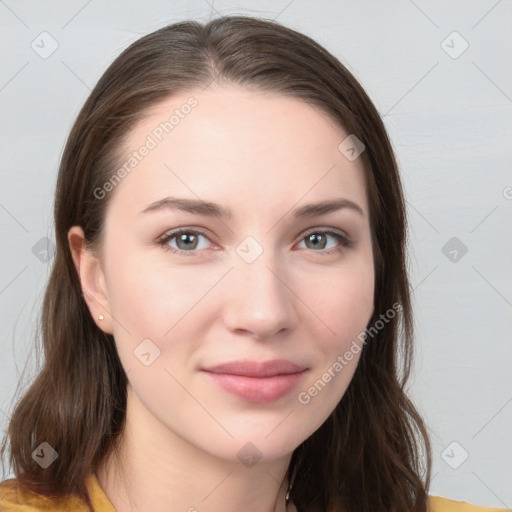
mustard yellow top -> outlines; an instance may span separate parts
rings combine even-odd
[[[88,512],[85,503],[75,497],[65,498],[59,501],[52,501],[40,495],[23,493],[17,485],[17,479],[11,479],[0,482],[0,512]],[[452,500],[437,496],[429,496],[430,512],[503,512],[512,509],[491,508],[469,504],[465,502]],[[87,482],[95,512],[117,512],[102,489],[95,475],[91,475]]]

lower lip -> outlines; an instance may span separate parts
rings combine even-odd
[[[275,401],[290,393],[298,384],[306,370],[297,373],[261,378],[219,373],[205,372],[218,386],[226,391],[235,395],[248,402],[257,403],[263,403]]]

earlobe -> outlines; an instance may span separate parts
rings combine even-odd
[[[86,248],[84,232],[80,226],[73,226],[68,232],[68,241],[73,261],[85,300],[93,319],[98,327],[108,334],[112,334],[112,318],[110,312],[110,307],[104,274],[100,261],[96,255]]]

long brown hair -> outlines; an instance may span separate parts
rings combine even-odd
[[[82,108],[69,135],[59,169],[54,208],[57,250],[42,309],[41,326],[45,361],[35,381],[16,404],[1,451],[3,457],[8,436],[11,450],[9,462],[22,486],[48,496],[79,495],[91,506],[85,480],[115,448],[124,427],[127,379],[116,350],[113,337],[96,327],[84,299],[68,245],[67,232],[74,224],[83,227],[87,243],[95,246],[100,240],[108,197],[99,201],[93,192],[111,178],[113,170],[118,168],[123,142],[132,128],[152,107],[175,92],[207,86],[215,80],[303,99],[363,142],[375,265],[375,311],[368,325],[373,325],[397,302],[401,309],[363,348],[355,374],[344,396],[324,424],[294,451],[288,472],[297,471],[290,497],[300,511],[315,512],[411,511],[426,512],[431,469],[431,448],[425,424],[404,391],[412,363],[413,324],[406,258],[406,221],[404,200],[397,164],[379,113],[357,80],[337,59],[312,39],[274,21],[242,16],[226,16],[203,25],[192,20],[169,25],[137,40],[120,54],[102,76]],[[58,460],[45,470],[35,463],[30,454],[44,440],[58,452]]]

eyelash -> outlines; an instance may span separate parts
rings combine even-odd
[[[161,246],[164,251],[185,256],[194,256],[197,250],[185,251],[178,249],[176,249],[168,245],[168,242],[174,238],[182,234],[187,234],[200,235],[209,240],[205,233],[192,229],[187,229],[181,228],[165,234],[157,240],[157,244]],[[346,236],[332,230],[327,229],[325,230],[313,230],[308,232],[302,237],[301,242],[308,236],[314,234],[321,234],[331,236],[339,241],[341,244],[329,250],[317,251],[309,249],[310,251],[324,255],[331,255],[337,253],[341,253],[344,249],[348,249],[354,247],[354,242]]]

